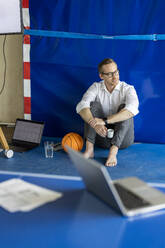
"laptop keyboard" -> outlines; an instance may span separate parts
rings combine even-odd
[[[129,209],[133,209],[140,208],[148,206],[150,206],[150,203],[139,197],[123,187],[120,184],[116,183],[114,184],[117,191],[125,207]]]

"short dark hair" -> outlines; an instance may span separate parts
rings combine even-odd
[[[99,73],[102,73],[102,66],[105,65],[109,64],[114,63],[117,65],[115,61],[113,59],[109,58],[105,58],[104,60],[99,63],[98,68]]]

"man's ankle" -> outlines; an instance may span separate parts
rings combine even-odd
[[[118,150],[120,148],[116,147],[118,146],[112,145],[110,149],[109,155],[110,154],[112,156],[117,156]]]

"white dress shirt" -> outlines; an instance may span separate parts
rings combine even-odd
[[[134,116],[138,114],[139,112],[138,108],[139,104],[138,98],[134,86],[128,84],[122,81],[119,81],[119,82],[111,93],[108,91],[105,85],[104,80],[102,81],[93,83],[88,89],[84,95],[83,96],[81,101],[77,104],[76,108],[76,112],[79,113],[82,109],[86,108],[90,108],[90,103],[94,101],[100,102],[102,106],[102,107],[105,119],[106,118],[111,115],[117,113],[118,108],[121,104],[125,104],[124,110],[125,109],[126,109],[131,112]]]

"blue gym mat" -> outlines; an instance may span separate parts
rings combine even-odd
[[[161,144],[148,144],[136,143],[126,149],[119,151],[118,156],[118,165],[115,167],[107,167],[107,169],[110,173],[113,180],[114,179],[131,176],[136,176],[148,182],[164,183],[165,179],[165,145]],[[43,143],[45,139],[49,140],[53,140],[55,142],[60,141],[60,139],[48,138],[44,138],[42,141],[40,146],[30,151],[22,153],[15,153],[13,158],[9,159],[5,158],[3,154],[4,153],[0,153],[0,171],[20,172],[27,173],[31,173],[46,174],[55,175],[74,176],[79,177],[78,173],[74,167],[67,154],[63,150],[61,151],[54,152],[54,157],[51,159],[45,158],[44,152],[44,148]],[[103,164],[104,164],[108,155],[108,149],[95,148],[95,155],[94,159]]]

